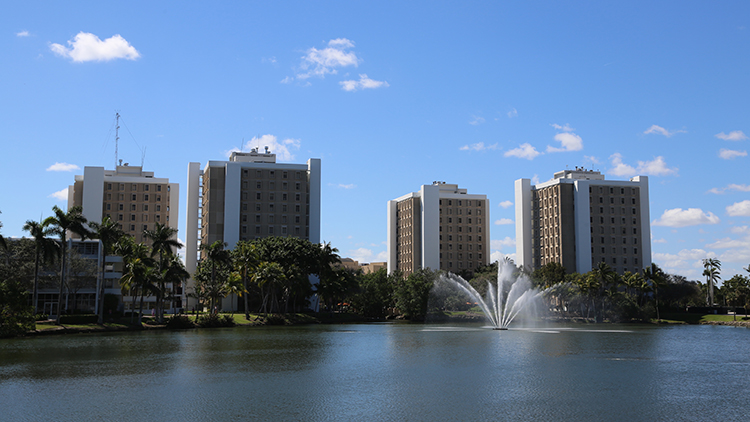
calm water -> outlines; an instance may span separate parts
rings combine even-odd
[[[219,329],[178,332],[144,332],[104,335],[75,335],[0,341],[0,420],[307,420],[317,421],[338,420],[411,421],[456,420],[556,420],[571,421],[744,420],[750,412],[750,329],[704,326],[647,327],[635,326],[554,326],[543,331],[515,330],[500,332],[472,326],[373,324],[355,325]]]

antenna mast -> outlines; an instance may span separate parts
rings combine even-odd
[[[115,170],[118,164],[118,153],[119,133],[119,128],[120,128],[119,124],[119,120],[120,116],[118,112],[116,112],[116,127],[115,148]]]

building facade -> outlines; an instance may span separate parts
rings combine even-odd
[[[421,268],[456,272],[463,271],[472,271],[484,265],[488,265],[490,260],[489,239],[489,210],[486,195],[470,194],[456,185],[443,182],[434,182],[430,185],[422,185],[419,191],[410,193],[388,202],[388,231],[387,235],[388,249],[387,269],[389,273],[399,271],[407,275]]]
[[[100,223],[105,215],[120,225],[125,234],[132,236],[137,243],[149,243],[143,234],[145,230],[153,230],[158,223],[177,230],[179,219],[179,184],[169,182],[169,178],[155,178],[153,172],[143,171],[142,166],[117,165],[115,170],[106,170],[102,167],[84,167],[84,175],[76,175],[74,184],[68,188],[68,209],[81,205],[83,215],[88,221]],[[123,272],[121,256],[107,255],[104,278],[104,293],[117,295],[122,300],[125,311],[137,309],[136,298],[131,296],[122,296],[119,280]],[[156,306],[155,297],[147,297],[145,301],[145,309],[151,309]],[[182,300],[178,299],[170,303],[170,310],[182,307]],[[85,247],[88,252],[93,246],[88,242],[77,242],[78,247]],[[175,286],[175,294],[179,296],[184,293],[180,287]],[[102,256],[97,247],[97,256]]]
[[[185,235],[186,239],[185,256],[186,268],[191,274],[195,272],[199,258],[199,244],[209,245],[217,241],[225,242],[230,250],[241,240],[250,240],[273,236],[290,236],[306,239],[313,243],[320,243],[321,189],[321,159],[309,159],[306,164],[276,163],[276,155],[266,149],[264,153],[255,149],[250,152],[232,152],[228,161],[209,161],[202,171],[199,163],[191,162],[188,166],[188,178]],[[192,279],[188,284],[188,290],[194,287]]]
[[[578,168],[555,173],[553,179],[533,186],[528,178],[515,180],[516,240],[516,264],[533,270],[553,261],[562,264],[568,273],[586,273],[603,261],[619,274],[628,271],[635,272],[651,265],[650,227],[648,177],[637,176],[625,181],[606,180],[600,172]]]
[[[133,237],[138,244],[145,241],[142,233],[146,230],[153,230],[157,222],[177,230],[178,218],[179,184],[169,182],[169,178],[155,178],[153,172],[142,171],[142,167],[126,165],[117,166],[115,170],[106,170],[102,167],[84,167],[84,175],[76,175],[74,184],[68,188],[68,210],[74,206],[81,206],[83,215],[88,221],[101,222],[104,216],[108,216],[114,221],[120,224],[122,230]]]

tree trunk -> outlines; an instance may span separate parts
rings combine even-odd
[[[61,252],[60,283],[59,294],[58,299],[56,324],[60,326],[60,319],[62,312],[62,300],[64,284],[65,268],[65,260],[66,250],[65,245],[64,247],[65,242],[61,240]]]

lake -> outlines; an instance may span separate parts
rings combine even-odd
[[[381,324],[242,327],[227,329],[87,334],[0,340],[0,420],[25,421],[54,420],[228,420],[319,421],[342,420],[394,421],[476,420],[649,421],[744,420],[750,412],[750,329],[720,326],[550,325],[542,329],[490,330],[478,325]]]

